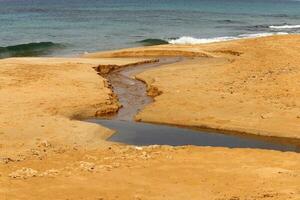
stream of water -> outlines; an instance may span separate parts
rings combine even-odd
[[[114,90],[123,106],[116,115],[107,119],[94,119],[86,120],[92,123],[100,124],[116,131],[116,133],[108,139],[110,141],[140,146],[151,145],[168,145],[177,146],[186,145],[209,146],[219,147],[240,148],[251,148],[270,149],[275,150],[300,152],[300,140],[281,139],[261,136],[254,136],[243,134],[226,134],[215,131],[202,130],[198,130],[187,127],[180,127],[156,124],[152,124],[136,122],[133,119],[136,114],[148,104],[154,101],[147,95],[145,83],[134,78],[134,75],[142,72],[147,69],[151,69],[157,67],[164,67],[161,65],[166,65],[181,61],[183,58],[160,58],[159,62],[124,68],[117,70],[108,75],[108,79],[112,85]]]

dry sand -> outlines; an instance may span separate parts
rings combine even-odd
[[[299,154],[293,153],[284,153],[273,151],[239,149],[182,147],[175,148],[165,147],[150,147],[143,149],[131,147],[114,146],[103,149],[92,150],[58,148],[49,144],[36,147],[35,152],[22,161],[0,164],[0,199],[6,200],[18,199],[43,200],[110,200],[114,199],[127,200],[158,200],[162,199],[179,200],[265,200],[300,200],[300,175]]]
[[[300,199],[300,154],[294,153],[260,150],[201,147],[165,147],[157,146],[145,148],[124,146],[103,141],[112,131],[100,126],[74,120],[97,115],[103,115],[117,110],[119,105],[108,84],[93,68],[103,68],[102,74],[113,68],[149,61],[143,58],[112,58],[131,56],[137,57],[152,56],[189,56],[195,59],[142,73],[138,77],[149,83],[149,90],[152,95],[161,94],[155,98],[155,103],[151,104],[137,116],[139,120],[201,126],[240,131],[249,133],[299,138],[298,115],[300,101],[297,80],[299,68],[300,36],[281,36],[196,46],[181,46],[169,45],[153,47],[129,49],[120,51],[93,54],[86,56],[92,58],[32,58],[6,59],[0,61],[0,199],[42,199],[71,200],[84,199],[88,200],[115,199],[163,199],[248,200],[265,199],[269,200]]]

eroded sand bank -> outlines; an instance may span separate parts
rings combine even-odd
[[[205,199],[209,200],[268,199],[292,199],[296,200],[300,198],[300,155],[296,153],[259,150],[198,147],[163,147],[157,146],[145,148],[124,146],[105,142],[101,140],[111,134],[111,130],[93,124],[72,120],[116,111],[119,106],[106,81],[93,68],[102,67],[104,73],[113,67],[149,61],[144,59],[128,58],[124,59],[114,58],[89,59],[81,58],[21,58],[0,60],[0,99],[1,103],[0,122],[0,199],[124,199]],[[268,125],[259,126],[259,134],[277,135],[284,137],[299,137],[297,123],[298,96],[297,92],[298,60],[300,38],[296,36],[284,36],[197,46],[162,46],[145,48],[130,49],[116,54],[104,53],[95,54],[91,57],[162,56],[203,56],[208,59],[199,58],[172,65],[140,74],[138,77],[148,82],[153,95],[163,92],[155,98],[155,103],[150,105],[137,116],[140,120],[202,126],[201,119],[207,125],[220,126],[228,128],[238,127],[256,134],[253,124],[265,120]],[[271,125],[288,130],[281,135]],[[291,101],[296,102],[292,105],[285,103]],[[239,85],[246,80],[247,85]],[[243,126],[242,120],[249,122]]]
[[[110,135],[112,131],[100,126],[70,119],[77,119],[98,116],[117,111],[120,106],[108,85],[107,81],[96,73],[94,68],[112,66],[121,66],[149,61],[149,59],[95,59],[73,58],[13,58],[0,60],[0,103],[1,107],[0,118],[0,139],[2,148],[0,155],[10,153],[14,154],[16,150],[29,147],[35,144],[36,140],[42,141],[46,139],[54,142],[66,144],[82,144],[91,146],[103,143],[103,139]]]

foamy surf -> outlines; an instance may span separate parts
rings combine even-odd
[[[238,39],[249,38],[265,37],[269,36],[278,35],[287,35],[290,33],[284,32],[277,32],[275,33],[264,33],[248,34],[243,34],[239,35]]]
[[[187,36],[184,36],[177,39],[169,40],[169,43],[172,44],[200,44],[207,43],[218,42],[232,40],[237,38],[235,37],[224,37],[208,38],[202,38],[204,39],[195,38]]]
[[[282,25],[280,26],[269,26],[269,28],[274,29],[299,29],[300,27],[300,25]]]
[[[283,32],[277,32],[275,33],[264,33],[248,34],[244,34],[234,37],[228,36],[224,37],[206,38],[196,38],[188,36],[184,36],[177,39],[174,39],[167,41],[171,44],[201,44],[219,42],[228,41],[240,39],[253,38],[270,36],[275,35],[285,35],[289,33]]]

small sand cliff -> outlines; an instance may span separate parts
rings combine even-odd
[[[148,83],[149,93],[153,95],[162,94],[155,98],[155,102],[147,107],[137,116],[137,120],[151,122],[186,125],[252,134],[270,136],[294,138],[300,139],[300,35],[290,35],[288,36],[276,36],[199,45],[166,45],[150,47],[142,47],[102,53],[91,54],[91,57],[138,56],[192,56],[194,59],[175,64],[162,68],[150,70],[138,75],[138,78]]]
[[[103,139],[110,135],[112,131],[101,126],[74,120],[84,118],[104,115],[108,113],[116,112],[120,106],[104,78],[98,75],[95,69],[99,67],[114,66],[122,67],[131,64],[149,61],[144,59],[96,59],[74,58],[12,58],[0,60],[0,124],[0,139],[2,148],[1,154],[15,153],[16,149],[21,149],[35,144],[36,140],[50,140],[62,144],[88,144],[91,146],[103,143]]]

